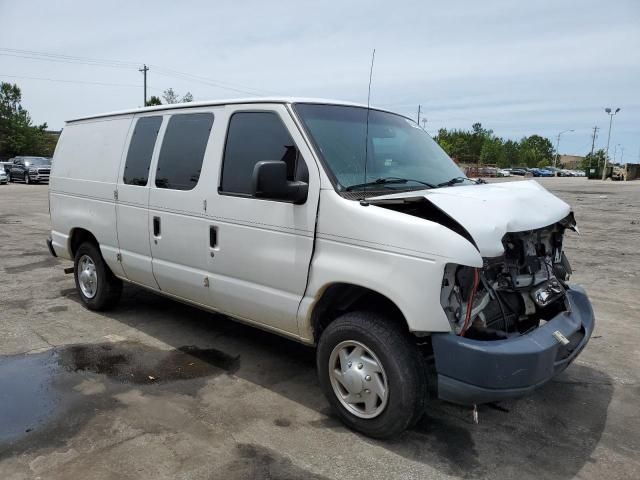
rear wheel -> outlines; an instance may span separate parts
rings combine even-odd
[[[390,319],[372,312],[350,312],[340,317],[330,324],[322,334],[317,349],[317,366],[320,383],[325,395],[344,423],[351,428],[371,437],[386,438],[396,435],[413,425],[422,415],[426,398],[426,363],[409,333]]]
[[[113,307],[118,301],[120,297],[122,289],[122,281],[116,278],[104,261],[99,249],[94,243],[84,242],[76,251],[74,263],[74,275],[77,290],[85,306],[92,310],[106,310]]]

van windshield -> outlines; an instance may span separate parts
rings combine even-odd
[[[367,109],[362,107],[298,103],[294,107],[323,160],[339,191],[360,189],[368,191],[422,189],[443,186],[449,182],[462,183],[468,181],[458,167],[426,132],[415,123],[399,115],[373,110],[369,111],[367,142]],[[366,147],[366,178],[365,173],[365,143]]]

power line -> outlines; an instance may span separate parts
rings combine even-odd
[[[87,57],[74,56],[51,53],[17,49],[0,48],[0,51],[9,52],[15,54],[25,54],[30,55],[64,59],[73,60],[93,62],[99,62],[113,64],[118,64],[130,66],[136,66],[138,63],[133,62],[114,60],[98,59]]]
[[[203,77],[199,77],[192,75],[163,68],[156,65],[150,64],[149,66],[154,68],[155,73],[162,76],[171,77],[203,84],[227,90],[250,95],[253,96],[259,96],[267,93],[266,91],[252,90],[245,89],[228,86],[212,80],[209,80]]]
[[[6,53],[0,52],[0,55],[18,58],[22,58],[34,60],[45,61],[60,63],[82,65],[99,66],[113,68],[129,69],[134,67],[129,65],[101,62],[97,61],[89,62],[91,61],[70,60],[72,59],[49,57],[45,57],[30,55],[26,55],[10,53]]]
[[[0,78],[14,78],[23,79],[38,80],[56,82],[66,83],[81,84],[85,84],[105,86],[127,87],[134,88],[140,88],[140,85],[130,84],[113,83],[103,82],[97,82],[76,80],[60,79],[56,79],[44,77],[22,76],[16,75],[12,75],[0,74]],[[147,88],[160,91],[161,90],[151,87]]]
[[[138,68],[140,63],[117,60],[98,59],[87,57],[83,57],[27,50],[0,48],[0,55],[34,60],[55,62],[60,63],[96,66],[125,69]],[[271,92],[237,84],[232,84],[214,79],[175,70],[157,65],[150,64],[149,67],[153,67],[156,73],[162,75],[200,83],[218,88],[250,95],[257,96],[276,92]]]

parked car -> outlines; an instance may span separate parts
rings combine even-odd
[[[538,169],[538,176],[543,177],[554,177],[555,175],[555,173],[545,168],[540,168],[542,169]]]
[[[499,169],[497,172],[497,176],[504,177],[508,177],[512,176],[510,170],[506,169]]]
[[[7,184],[8,182],[8,176],[3,168],[0,168],[0,184]]]
[[[13,162],[11,161],[2,161],[4,162],[0,162],[0,170],[3,171],[8,174],[10,168]]]
[[[520,176],[524,176],[528,174],[527,170],[519,168],[513,168],[509,169],[512,175]]]
[[[22,181],[28,184],[33,183],[48,182],[49,180],[51,165],[51,160],[45,157],[23,156],[13,157],[9,173],[11,181]]]
[[[328,100],[255,99],[160,106],[82,118],[67,122],[55,153],[49,193],[52,230],[47,242],[52,255],[72,260],[79,299],[88,309],[101,310],[116,306],[124,281],[141,285],[158,293],[315,346],[319,383],[330,404],[349,427],[379,439],[398,434],[416,422],[427,409],[426,371],[434,369],[439,398],[467,406],[527,395],[566,368],[586,345],[594,327],[594,314],[584,290],[568,282],[571,271],[563,246],[566,231],[577,228],[570,206],[533,181],[486,184],[471,182],[416,122],[391,112]]]

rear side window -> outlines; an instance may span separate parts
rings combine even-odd
[[[213,113],[195,113],[191,114],[181,114],[173,115],[170,119],[164,137],[158,161],[155,183],[156,187],[180,190],[191,190],[197,185],[201,170],[205,151],[209,138],[214,119]]]
[[[224,193],[245,194],[252,194],[252,178],[254,167],[258,161],[277,160],[285,161],[287,165],[287,176],[289,180],[303,180],[308,181],[308,172],[305,164],[288,131],[278,115],[274,112],[239,112],[232,115],[229,124],[223,160],[222,177],[220,191]]]
[[[162,116],[156,116],[154,117],[144,117],[137,120],[130,143],[125,165],[125,169],[123,175],[123,180],[124,184],[143,186],[147,185],[151,160],[156,140],[162,121]]]

